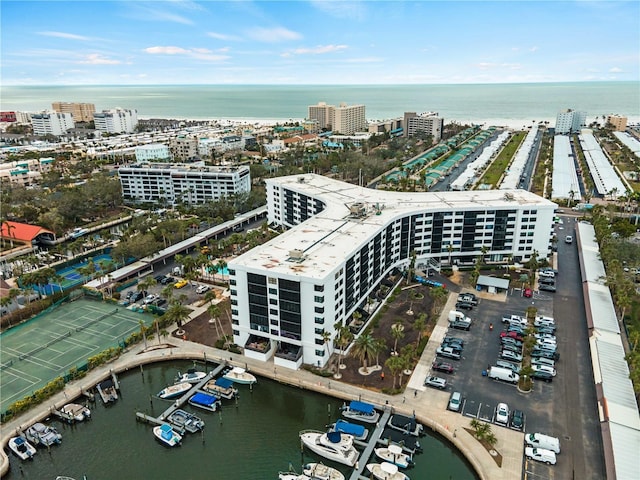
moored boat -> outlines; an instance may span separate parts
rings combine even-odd
[[[325,465],[322,463],[309,463],[303,466],[303,474],[312,480],[345,480],[344,475],[338,470],[332,467]]]
[[[113,403],[118,400],[118,394],[114,383],[112,379],[108,379],[104,381],[97,384],[97,389],[104,404],[107,405]]]
[[[396,444],[402,447],[403,451],[412,455],[412,456],[422,452],[423,448],[418,438],[404,433],[400,431],[386,427],[383,431],[381,438],[379,442],[388,445]]]
[[[387,447],[383,447],[375,448],[374,451],[377,457],[378,457],[386,462],[394,464],[401,468],[407,468],[413,465],[413,461],[410,455],[403,452],[402,447],[392,444]]]
[[[199,392],[189,398],[188,403],[193,406],[196,407],[213,412],[217,411],[217,410],[221,403],[219,399],[215,396]]]
[[[74,403],[70,403],[63,406],[60,411],[74,420],[79,422],[91,418],[91,411],[87,406],[79,404]]]
[[[198,431],[203,429],[205,425],[204,421],[195,415],[192,414],[181,409],[177,409],[167,417],[167,420],[173,424],[177,427],[191,433],[195,433]]]
[[[62,437],[55,428],[46,425],[42,423],[35,423],[25,431],[25,435],[28,441],[32,443],[36,446],[41,446],[48,447],[52,445],[61,443]]]
[[[408,476],[402,472],[399,471],[397,466],[393,464],[386,462],[380,463],[382,464],[374,463],[367,464],[367,468],[377,480],[409,480]]]
[[[337,420],[334,424],[329,425],[329,431],[337,431],[343,433],[352,435],[355,439],[361,441],[365,441],[368,436],[369,431],[365,427],[361,425],[350,423],[346,421],[342,420]]]
[[[178,372],[175,382],[178,383],[187,382],[193,384],[197,383],[204,379],[207,375],[207,372],[197,371],[191,367],[187,372],[183,374],[180,372]]]
[[[204,391],[214,394],[219,397],[224,398],[230,400],[234,398],[238,393],[237,389],[233,387],[233,382],[227,378],[221,377],[217,379],[209,381],[203,388]]]
[[[223,378],[230,380],[235,383],[244,384],[253,384],[257,382],[256,377],[248,372],[244,368],[238,367],[234,367],[223,375]]]
[[[347,418],[367,423],[377,423],[381,415],[375,410],[374,405],[359,401],[351,401],[348,406],[343,403],[342,410],[342,415]]]
[[[173,429],[170,424],[164,423],[162,425],[154,427],[153,432],[156,438],[162,443],[168,446],[173,447],[179,445],[182,439],[182,437],[176,432]]]
[[[300,432],[300,441],[312,451],[328,459],[353,467],[358,459],[358,453],[353,444],[353,436],[336,432],[331,432],[327,433],[314,430],[304,430]]]
[[[189,391],[192,387],[191,383],[187,382],[182,382],[167,387],[162,390],[158,393],[158,397],[162,399],[172,399],[181,395]]]
[[[22,436],[17,436],[19,437],[14,437],[9,440],[8,445],[9,449],[17,456],[22,460],[30,459],[37,453],[36,448],[32,445]]]
[[[409,435],[418,437],[424,435],[424,426],[418,422],[414,416],[407,416],[398,414],[394,414],[389,418],[388,426],[393,429],[397,430]]]

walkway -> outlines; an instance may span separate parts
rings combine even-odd
[[[504,428],[492,428],[497,440],[494,447],[502,456],[502,467],[498,466],[491,454],[464,428],[469,428],[469,418],[447,410],[449,393],[424,388],[422,383],[435,356],[436,340],[445,335],[448,311],[455,305],[455,295],[451,295],[433,332],[433,342],[430,341],[413,373],[404,396],[391,396],[378,392],[364,389],[329,378],[320,377],[302,369],[296,371],[275,367],[272,362],[262,362],[225,351],[172,337],[167,344],[151,346],[145,351],[143,345],[136,345],[115,361],[89,372],[83,379],[68,384],[65,390],[25,414],[2,425],[2,446],[6,446],[9,438],[28,426],[49,416],[52,409],[58,409],[89,388],[110,376],[112,372],[124,372],[143,364],[172,359],[199,360],[231,364],[246,367],[255,374],[273,379],[283,383],[329,395],[345,400],[359,400],[382,406],[387,404],[398,413],[409,416],[415,412],[417,420],[455,445],[464,454],[482,480],[510,480],[522,478],[524,439],[523,433]],[[4,448],[0,453],[0,475],[4,475],[9,467],[9,460]]]

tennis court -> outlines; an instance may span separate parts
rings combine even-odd
[[[7,407],[16,401],[28,396],[55,378],[66,375],[70,368],[84,365],[88,358],[112,347],[116,347],[132,333],[140,328],[139,321],[143,320],[149,326],[153,320],[152,315],[130,311],[124,307],[110,303],[82,298],[62,305],[26,323],[1,334],[0,365],[0,411],[6,411]]]
[[[57,271],[56,274],[60,277],[61,281],[58,283],[50,283],[45,285],[42,293],[49,294],[60,290],[60,287],[65,290],[81,283],[87,279],[78,271],[89,264],[88,260],[69,266]],[[108,266],[114,263],[113,259],[109,254],[103,253],[104,254],[97,255],[91,258],[96,270],[96,276],[99,276],[101,271],[101,265]]]

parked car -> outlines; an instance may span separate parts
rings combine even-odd
[[[532,362],[531,367],[535,372],[544,372],[549,374],[553,376],[554,377],[556,376],[556,372],[555,368],[545,365],[533,363]]]
[[[503,349],[500,353],[500,358],[506,360],[517,362],[521,362],[522,360],[522,355],[517,353],[510,350],[505,350]]]
[[[448,409],[452,411],[456,412],[460,411],[462,402],[462,397],[460,392],[453,392],[450,397],[450,399],[448,405]]]
[[[501,350],[506,351],[510,351],[514,352],[518,354],[522,354],[522,346],[518,346],[509,344],[502,344],[501,346]]]
[[[159,282],[163,285],[167,285],[170,284],[174,282],[174,278],[170,276],[164,276],[162,280]]]
[[[521,410],[515,409],[511,413],[511,417],[510,424],[511,428],[521,431],[524,429],[525,417],[524,413]]]
[[[459,360],[461,357],[460,350],[449,347],[445,347],[439,346],[436,351],[437,355],[448,358],[453,358],[451,359]]]
[[[555,336],[556,329],[555,325],[551,326],[543,326],[537,327],[537,332],[540,333],[544,333],[549,334]]]
[[[174,288],[179,289],[185,287],[188,283],[188,281],[183,279],[175,283]]]
[[[523,296],[527,298],[531,298],[533,296],[533,292],[531,288],[525,288],[523,292]]]
[[[527,458],[548,464],[555,465],[556,463],[556,454],[552,451],[540,448],[526,447],[525,450],[525,454]]]
[[[164,278],[165,278],[164,275],[157,275],[153,277],[154,279],[157,283],[161,283]]]
[[[502,337],[500,340],[501,345],[511,345],[517,347],[518,349],[522,349],[523,343],[523,342],[514,338],[508,337]]]
[[[212,288],[208,285],[199,285],[196,289],[196,293],[201,294],[205,293],[211,289]]]
[[[556,275],[554,271],[550,269],[543,269],[538,271],[539,277],[554,278],[555,278]]]
[[[449,327],[456,329],[467,331],[470,329],[470,324],[466,322],[456,320],[451,322],[450,321]]]
[[[554,285],[555,285],[555,277],[540,277],[539,280],[539,284]]]
[[[542,291],[556,292],[556,288],[554,285],[544,284],[540,284],[539,286],[539,290]]]
[[[525,435],[525,442],[527,446],[535,447],[550,450],[557,454],[561,453],[560,452],[560,442],[558,438],[550,436],[545,434],[539,433],[529,433]]]
[[[549,383],[553,381],[554,376],[546,372],[540,371],[536,371],[534,370],[533,374],[532,372],[531,378]]]
[[[555,352],[549,350],[535,349],[531,352],[531,357],[534,358],[540,357],[545,358],[551,359],[556,361],[559,360],[559,353]]]
[[[455,370],[452,364],[445,362],[444,362],[437,361],[432,364],[432,370],[451,374],[454,373]]]
[[[442,346],[450,347],[459,350],[460,352],[462,351],[464,347],[463,343],[459,342],[457,339],[453,338],[447,338],[445,337],[442,342]]]
[[[456,343],[460,345],[463,347],[465,343],[464,339],[460,337],[455,337],[447,335],[443,340],[443,343]]]
[[[140,291],[142,292],[136,292],[131,296],[130,301],[133,303],[135,303],[141,300],[145,297],[146,293],[145,291]]]
[[[475,294],[470,293],[459,294],[457,301],[470,303],[475,306],[478,304],[478,300]]]
[[[457,303],[456,301],[455,308],[458,309],[471,310],[474,306],[472,303],[463,301],[458,301]]]
[[[153,303],[159,296],[155,294],[149,294],[144,298],[143,302],[145,305]]]
[[[523,336],[519,331],[509,330],[508,331],[504,331],[500,333],[500,337],[503,338],[511,338],[516,340],[521,341],[523,340]]]
[[[428,376],[425,381],[425,385],[440,389],[442,389],[446,388],[447,381],[443,378],[435,376]]]
[[[555,368],[555,362],[554,360],[542,357],[535,357],[537,358],[532,358],[531,361],[532,364],[545,365]]]
[[[520,365],[506,360],[499,359],[495,361],[496,366],[510,369],[515,373],[519,373],[520,369]]]
[[[509,414],[510,414],[508,405],[505,403],[499,403],[496,408],[495,422],[500,424],[507,425],[509,421]]]

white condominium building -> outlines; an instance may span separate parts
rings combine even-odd
[[[251,187],[249,166],[231,167],[207,167],[200,164],[147,164],[122,167],[118,170],[124,200],[139,203],[153,203],[163,205],[175,205],[181,202],[192,204],[201,204],[210,201],[216,201],[230,195],[249,192]]]
[[[568,110],[558,113],[556,121],[555,132],[557,134],[566,134],[579,132],[586,124],[586,112],[570,110],[569,108]]]
[[[138,123],[137,110],[121,109],[115,109],[113,110],[104,110],[93,115],[96,130],[106,133],[133,133]]]
[[[266,179],[268,222],[290,228],[285,233],[229,262],[234,343],[244,348],[245,356],[265,361],[274,358],[274,364],[297,369],[303,364],[325,365],[333,349],[333,342],[325,343],[325,332],[334,340],[337,325],[347,325],[354,310],[366,307],[368,297],[375,295],[383,278],[396,268],[406,270],[415,252],[416,268],[423,269],[440,263],[474,261],[483,251],[486,261],[527,261],[534,253],[545,258],[550,252],[555,203],[524,190],[407,193],[372,190],[317,175],[310,174]]]
[[[45,112],[47,111],[31,115],[31,122],[33,129],[34,135],[39,136],[50,134],[57,136],[65,135],[67,131],[75,127],[73,116],[69,113]]]
[[[439,117],[437,112],[427,112],[419,114],[412,112],[404,112],[404,136],[408,137],[415,136],[417,133],[422,132],[427,135],[431,135],[435,144],[441,139],[444,123],[444,119]]]
[[[308,120],[316,121],[319,129],[330,129],[335,133],[339,133],[349,135],[359,132],[364,132],[368,130],[368,127],[365,114],[366,107],[363,105],[355,105],[349,106],[345,103],[341,103],[338,107],[331,105],[327,105],[324,101],[308,107]]]
[[[171,154],[167,145],[158,143],[150,144],[138,146],[135,149],[136,161],[139,163],[162,162],[171,161]]]
[[[93,115],[95,112],[95,105],[91,103],[82,103],[60,102],[54,102],[52,105],[53,110],[60,113],[72,113],[75,122],[89,122],[93,120]]]

